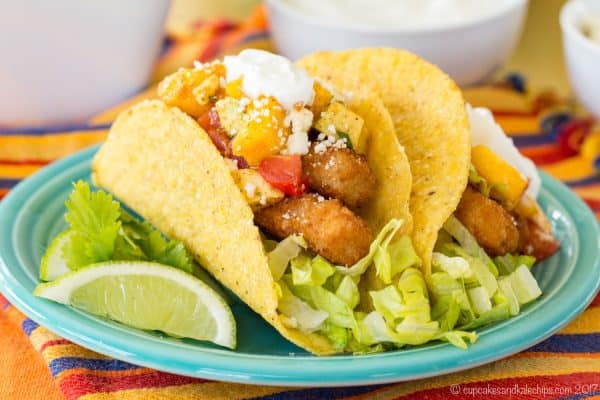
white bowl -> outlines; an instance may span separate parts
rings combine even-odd
[[[85,119],[135,93],[146,85],[161,44],[163,23],[169,6],[169,0],[109,0],[97,1],[63,0],[42,1],[38,0],[21,0],[17,1],[0,1],[0,58],[0,126],[17,126],[67,123]]]
[[[565,4],[561,10],[560,21],[562,32],[564,50],[569,77],[571,84],[576,96],[586,109],[587,109],[600,120],[600,45],[587,38],[582,32],[580,26],[582,17],[588,11],[585,6],[584,2],[578,0],[574,0]]]
[[[495,14],[463,24],[429,29],[378,28],[374,27],[350,26],[309,17],[281,0],[266,0],[272,34],[277,48],[284,55],[294,60],[313,52],[321,50],[339,50],[363,47],[375,47],[379,46],[401,48],[411,51],[437,65],[446,72],[460,85],[468,85],[476,83],[488,77],[507,60],[516,44],[521,32],[527,9],[528,0],[502,0],[505,4]]]

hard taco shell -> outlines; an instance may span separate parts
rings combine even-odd
[[[318,52],[302,59],[297,63],[311,74],[335,85],[350,90],[364,90],[367,86],[382,99],[392,118],[396,134],[408,157],[413,178],[412,191],[410,198],[410,209],[413,219],[412,240],[416,250],[422,260],[425,277],[431,273],[430,259],[437,236],[443,224],[454,211],[467,184],[471,150],[469,125],[464,101],[460,90],[452,80],[437,67],[406,51],[387,48],[367,48],[338,52]]]

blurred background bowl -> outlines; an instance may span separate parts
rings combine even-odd
[[[589,11],[582,0],[574,0],[565,4],[561,10],[560,21],[562,32],[564,53],[570,82],[576,96],[586,109],[592,113],[596,118],[600,118],[600,44],[594,42],[583,34],[582,27],[582,19]]]
[[[495,14],[459,25],[433,28],[413,29],[374,27],[353,26],[314,18],[302,13],[282,0],[266,0],[272,34],[277,49],[284,55],[295,60],[317,50],[340,50],[359,47],[380,46],[401,48],[409,50],[436,64],[451,76],[460,85],[470,85],[481,81],[489,77],[507,60],[518,41],[526,14],[528,0],[503,0],[503,4]]]
[[[0,126],[31,126],[45,124],[60,124],[82,120],[120,101],[144,87],[147,83],[161,45],[164,21],[169,5],[169,0],[110,0],[96,1],[62,0],[42,1],[36,0],[0,1],[0,25],[2,29],[2,38],[0,42]]]

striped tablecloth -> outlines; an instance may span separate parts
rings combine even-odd
[[[319,389],[294,389],[223,383],[168,374],[109,358],[75,345],[39,326],[13,307],[0,294],[0,399],[59,399],[63,397],[69,400],[160,399],[392,399],[416,398],[437,399],[509,398],[522,399],[565,399],[600,398],[600,299],[596,299],[588,309],[561,332],[520,354],[471,370],[434,378],[390,385]],[[580,195],[600,218],[600,128],[584,115],[579,113],[569,101],[550,92],[528,93],[523,77],[515,74],[491,85],[465,90],[465,96],[472,104],[490,107],[507,133],[513,136],[520,149],[544,170],[567,183]],[[136,97],[92,119],[89,123],[63,128],[21,129],[0,128],[0,199],[22,179],[55,159],[102,141],[116,114],[130,103],[155,94],[152,86]],[[154,81],[183,65],[190,65],[193,59],[205,61],[229,52],[236,52],[245,47],[271,48],[264,15],[260,9],[242,24],[219,21],[199,25],[193,29],[173,35],[168,39],[156,69]]]

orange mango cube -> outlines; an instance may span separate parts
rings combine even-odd
[[[471,155],[471,162],[481,177],[485,178],[491,188],[490,196],[500,202],[507,208],[511,210],[518,204],[528,184],[527,180],[523,178],[519,171],[505,161],[489,148],[483,145],[478,145],[472,148]]]
[[[333,99],[333,95],[321,84],[315,80],[313,86],[315,94],[311,110],[317,120],[323,111],[325,111]]]
[[[242,90],[242,78],[239,78],[235,80],[228,83],[227,84],[225,88],[225,94],[227,97],[231,97],[239,100],[240,99],[244,96],[244,94]]]
[[[250,166],[257,166],[265,157],[279,153],[286,145],[287,137],[289,136],[290,128],[285,126],[285,120],[286,112],[280,104],[273,98],[267,98],[261,97],[250,102],[243,118],[248,118],[247,126],[235,136],[232,142],[232,150],[235,155],[244,157]]]

